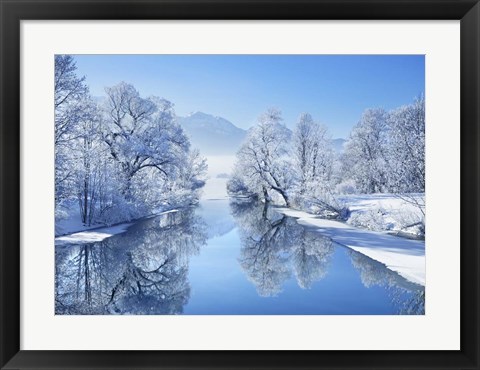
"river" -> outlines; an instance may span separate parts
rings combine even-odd
[[[56,314],[171,314],[260,315],[264,314],[317,315],[336,315],[425,314],[425,291],[423,286],[408,281],[382,264],[367,257],[299,224],[296,220],[260,203],[241,202],[207,197],[198,206],[180,210],[137,222],[125,232],[99,242],[87,244],[64,244],[55,246],[56,267],[55,306]]]

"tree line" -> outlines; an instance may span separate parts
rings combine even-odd
[[[142,97],[133,85],[122,82],[114,86],[105,88],[105,97],[96,100],[90,96],[85,77],[77,76],[75,59],[69,55],[55,55],[55,214],[57,220],[66,217],[72,208],[78,208],[82,223],[88,226],[99,222],[109,224],[133,219],[147,215],[161,208],[191,204],[198,202],[199,190],[204,184],[207,164],[198,151],[192,149],[188,138],[176,120],[173,105],[170,101],[155,96]]]
[[[364,194],[377,193],[392,193],[414,203],[421,208],[425,208],[417,198],[409,197],[413,193],[425,193],[425,103],[422,95],[410,104],[389,111],[379,108],[367,109],[352,130],[342,153],[336,153],[327,127],[314,120],[310,114],[306,113],[301,114],[292,133],[285,125],[279,109],[270,109],[260,116],[256,125],[250,129],[247,137],[237,154],[236,162],[233,173],[227,185],[229,194],[235,196],[259,198],[267,202],[274,201],[304,209],[315,209],[319,212],[340,217],[346,212],[338,200],[339,195],[350,193]]]

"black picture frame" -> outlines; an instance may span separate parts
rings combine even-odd
[[[479,179],[480,55],[480,6],[476,0],[284,0],[175,0],[74,1],[62,0],[0,0],[1,24],[0,159],[0,189],[1,281],[0,364],[2,369],[154,369],[314,369],[479,369],[479,247],[478,243]],[[385,20],[408,19],[446,19],[461,20],[461,349],[457,351],[25,351],[20,350],[20,201],[20,21],[43,19],[55,20],[164,19],[300,19],[381,19]],[[439,327],[438,332],[431,335],[443,335]]]

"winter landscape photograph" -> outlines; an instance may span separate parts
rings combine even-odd
[[[55,224],[55,315],[425,315],[425,243],[426,231],[425,176],[425,57],[421,55],[58,55],[54,56]]]

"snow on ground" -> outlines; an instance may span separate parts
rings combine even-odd
[[[55,219],[55,235],[58,236],[66,235],[91,229],[98,229],[99,225],[86,226],[82,223],[80,215],[78,210],[78,206],[76,203],[63,208],[64,217],[60,219]]]
[[[424,241],[411,240],[373,231],[356,228],[345,223],[337,221],[322,219],[314,215],[305,212],[284,208],[277,209],[284,214],[299,219],[296,221],[303,225],[313,227],[317,231],[323,235],[329,237],[334,241],[350,248],[386,265],[389,269],[397,272],[406,279],[425,286],[425,245]]]
[[[110,229],[115,232],[119,226],[124,225],[130,225],[130,223],[115,224],[111,225],[100,223],[94,224],[90,226],[84,225],[82,221],[78,210],[78,206],[76,202],[72,202],[71,204],[63,207],[64,217],[60,219],[56,219],[55,224],[55,234],[56,240],[60,237],[66,236],[70,236],[74,234],[81,234],[90,231],[98,233],[103,233],[99,230],[105,230]],[[87,239],[94,236],[85,236],[86,240]],[[106,231],[104,232],[108,234],[110,232]]]
[[[89,243],[101,241],[111,236],[125,231],[133,223],[126,223],[111,227],[103,227],[98,225],[86,226],[81,222],[76,203],[72,203],[65,211],[66,217],[56,221],[55,230],[56,237],[55,241],[55,245],[71,243]],[[228,199],[228,195],[226,189],[226,185],[228,180],[228,176],[231,172],[235,159],[234,155],[221,155],[216,156],[207,156],[208,170],[208,179],[202,191],[201,200],[209,200]]]
[[[344,204],[352,212],[347,222],[350,225],[369,229],[375,231],[400,231],[414,235],[421,235],[422,231],[417,223],[423,220],[423,215],[419,208],[412,202],[424,203],[424,194],[411,194],[409,199],[403,199],[397,196],[390,194],[365,194],[361,195],[345,195],[339,198],[340,202]]]
[[[127,223],[123,223],[112,226],[106,227],[92,227],[83,231],[76,232],[65,235],[59,236],[55,238],[55,245],[76,244],[85,244],[90,243],[99,242],[114,235],[119,234],[124,232],[138,220]],[[142,218],[145,219],[179,211],[176,209],[163,212]]]
[[[88,243],[99,242],[114,235],[125,232],[133,223],[124,223],[118,225],[109,227],[97,228],[93,230],[88,230],[67,235],[55,238],[55,245],[74,244],[84,244]]]
[[[313,227],[324,235],[330,237],[333,241],[346,246],[384,264],[390,269],[397,272],[406,279],[425,286],[425,242],[407,239],[376,231],[387,230],[392,231],[401,230],[407,225],[415,222],[422,218],[421,211],[411,203],[390,194],[373,194],[371,195],[345,195],[340,200],[350,209],[351,214],[347,223],[323,219],[308,213],[285,208],[278,208],[282,213],[297,218],[299,223],[303,225]],[[230,174],[235,160],[235,156],[207,156],[208,166],[208,179],[203,190],[202,200],[227,199],[226,185],[228,178],[223,177],[222,174]],[[419,199],[423,196],[418,194]]]

